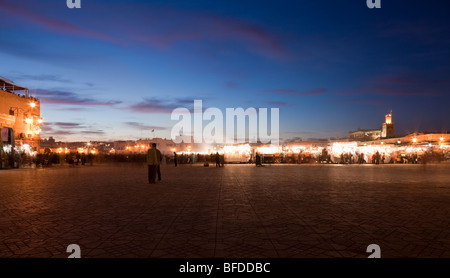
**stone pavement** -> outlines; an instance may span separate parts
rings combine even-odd
[[[176,168],[171,165],[162,166],[163,181],[151,186],[146,182],[146,167],[135,164],[114,164],[73,168],[65,167],[7,170],[0,171],[0,257],[67,257],[66,249],[69,244],[79,244],[82,257],[246,258],[367,257],[366,249],[369,244],[379,244],[382,257],[450,257],[450,165],[275,165],[257,168],[252,165],[226,165],[222,168],[182,165]]]

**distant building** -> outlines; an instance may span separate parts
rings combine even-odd
[[[385,116],[385,123],[383,123],[382,127],[381,138],[391,138],[395,137],[394,127],[394,123],[392,121],[392,111]]]
[[[0,77],[0,129],[2,129],[2,141],[4,146],[7,142],[10,147],[15,147],[22,151],[39,151],[40,139],[40,135],[41,131],[40,126],[42,119],[40,115],[40,102],[36,99],[29,96],[27,88],[18,85],[11,81],[4,78]],[[10,140],[6,140],[8,136],[4,136],[7,132],[10,136]]]
[[[53,137],[49,137],[48,139],[42,139],[41,144],[40,142],[40,147],[43,148],[54,148],[58,146],[57,142],[56,141]]]
[[[382,134],[382,131],[373,129],[369,130],[358,129],[357,131],[353,131],[349,132],[349,136],[351,140],[360,141],[369,141],[376,140],[380,138]]]
[[[372,141],[377,140],[383,138],[394,138],[395,136],[394,128],[394,124],[392,121],[392,110],[391,112],[385,115],[385,121],[382,125],[381,131],[380,129],[357,129],[359,130],[349,132],[349,138],[350,140],[359,141]]]

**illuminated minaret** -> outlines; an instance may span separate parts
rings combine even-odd
[[[385,123],[383,123],[381,137],[384,138],[391,138],[395,137],[394,130],[394,124],[392,121],[392,109],[385,117]]]

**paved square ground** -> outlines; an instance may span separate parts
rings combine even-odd
[[[146,181],[146,166],[135,164],[114,164],[82,167],[57,167],[41,169],[0,170],[0,257],[67,257],[66,249],[69,244],[80,244],[82,257],[129,257],[244,258],[367,257],[366,249],[369,244],[379,244],[382,257],[450,257],[450,165],[276,165],[261,167],[250,165],[226,165],[222,168],[182,165],[176,168],[172,165],[162,166],[163,181],[151,186]]]

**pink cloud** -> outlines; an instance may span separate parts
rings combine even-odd
[[[264,28],[255,24],[241,19],[204,12],[199,12],[179,10],[159,9],[154,9],[151,13],[137,20],[136,25],[146,26],[146,28],[131,26],[122,26],[122,28],[128,28],[127,32],[132,39],[146,44],[153,47],[164,48],[170,47],[178,43],[204,41],[237,43],[258,54],[276,58],[287,56],[286,50],[281,47],[276,36]]]
[[[55,19],[45,15],[41,13],[36,13],[32,11],[16,5],[9,3],[5,1],[2,1],[1,5],[3,9],[10,13],[21,17],[26,19],[31,22],[53,30],[62,33],[67,33],[74,34],[83,35],[98,39],[104,40],[110,42],[118,42],[115,38],[100,32],[95,31],[81,28],[75,25],[62,20]]]
[[[74,93],[70,92],[57,91],[43,90],[39,89],[35,91],[36,95],[40,100],[44,104],[56,104],[71,105],[94,106],[113,106],[121,103],[121,101],[100,101],[95,99],[89,98],[84,98]]]
[[[107,17],[101,14],[99,6],[92,5],[90,10],[91,14],[87,17],[85,22],[97,29],[86,28],[47,15],[43,12],[36,12],[27,6],[21,5],[8,1],[0,0],[3,9],[13,16],[17,16],[37,25],[59,33],[80,35],[122,45],[142,44],[148,46],[163,49],[185,42],[192,43],[207,42],[220,43],[234,43],[254,53],[272,58],[288,57],[287,51],[281,46],[277,37],[271,32],[265,28],[249,21],[233,17],[224,16],[216,13],[179,10],[158,7],[157,5],[138,5],[110,4]],[[100,28],[108,28],[108,33],[100,31]],[[100,13],[100,19],[94,16]]]

